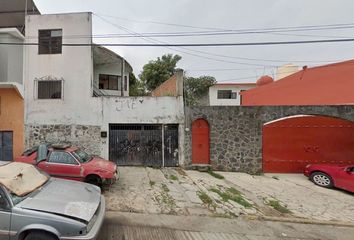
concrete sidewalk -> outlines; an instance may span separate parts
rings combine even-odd
[[[354,228],[317,225],[311,224],[289,223],[253,220],[249,220],[241,218],[233,219],[218,218],[194,216],[181,216],[150,214],[127,213],[115,212],[108,212],[106,218],[101,234],[99,239],[120,239],[124,240],[133,239],[150,239],[157,240],[161,239],[182,240],[217,240],[231,239],[258,240],[281,240],[290,239],[313,240],[352,240],[354,235]]]
[[[187,171],[177,168],[170,168],[156,169],[140,167],[120,167],[121,175],[120,180],[104,193],[106,198],[108,211],[143,213],[150,214],[169,214],[183,216],[207,216],[219,218],[236,218],[242,216],[292,218],[297,221],[325,221],[340,224],[354,224],[354,194],[334,189],[326,189],[315,185],[301,174],[268,174],[260,176],[256,176],[243,173],[227,172],[217,172],[224,179],[219,179],[206,172]]]

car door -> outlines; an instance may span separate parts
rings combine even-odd
[[[354,192],[354,166],[349,166],[340,170],[340,172],[337,178],[336,185],[336,187],[344,189],[349,191]]]
[[[0,240],[8,240],[10,236],[10,230],[11,212],[11,208],[7,198],[6,199],[5,193],[4,193],[2,188],[0,186]]]
[[[44,164],[44,170],[50,175],[54,177],[63,178],[73,180],[77,180],[82,181],[83,179],[83,173],[81,164],[68,152],[62,151],[53,150],[50,154],[47,161]]]

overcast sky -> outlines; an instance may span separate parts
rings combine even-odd
[[[96,14],[93,18],[93,34],[114,34],[163,32],[185,32],[206,31],[202,28],[239,29],[285,27],[350,23],[354,23],[354,0],[348,0],[184,0],[125,0],[35,0],[37,6],[42,14],[51,13],[76,12],[90,11]],[[306,65],[311,66],[354,58],[354,42],[347,43],[328,43],[300,45],[224,47],[203,47],[183,49],[179,48],[158,48],[114,47],[110,48],[126,58],[133,67],[136,75],[140,73],[144,64],[166,53],[180,54],[183,58],[177,66],[186,70],[186,74],[190,76],[209,75],[214,76],[220,82],[254,82],[263,74],[274,74],[276,66],[288,63],[293,63],[300,66]],[[344,29],[298,32],[293,32],[278,34],[258,34],[191,37],[156,38],[150,39],[133,38],[95,39],[95,43],[150,43],[155,40],[171,43],[211,43],[234,42],[284,41],[341,38],[354,38],[354,28]],[[176,26],[172,24],[202,27],[201,29]],[[168,23],[173,25],[156,24],[152,22]]]

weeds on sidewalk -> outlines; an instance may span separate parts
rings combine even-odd
[[[153,187],[156,183],[157,182],[151,180],[149,181],[150,187]]]
[[[197,192],[198,197],[199,197],[204,204],[208,206],[208,208],[212,207],[215,212],[216,206],[213,202],[213,201],[205,192],[200,190],[200,191]]]
[[[156,200],[162,208],[168,211],[168,213],[172,214],[176,214],[176,212],[175,210],[177,206],[174,200],[170,194],[169,195],[169,190],[166,184],[161,184],[161,191],[159,195],[155,197]]]
[[[174,175],[170,175],[169,178],[169,179],[174,181],[178,181],[178,177]]]
[[[229,202],[230,200],[235,202],[246,208],[251,208],[254,206],[245,199],[244,198],[239,191],[234,188],[230,187],[232,188],[227,188],[226,191],[223,191],[217,188],[211,188],[210,191],[217,193],[221,198],[224,202]]]
[[[266,205],[270,206],[281,213],[291,213],[291,211],[286,207],[282,205],[279,201],[280,200],[273,199],[269,199],[271,200],[266,201]]]
[[[224,179],[224,176],[220,175],[221,174],[216,173],[209,168],[207,171],[210,175],[218,179]]]

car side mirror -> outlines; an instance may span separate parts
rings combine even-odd
[[[346,169],[345,167],[345,172],[350,173],[352,172],[352,167],[347,167]]]

